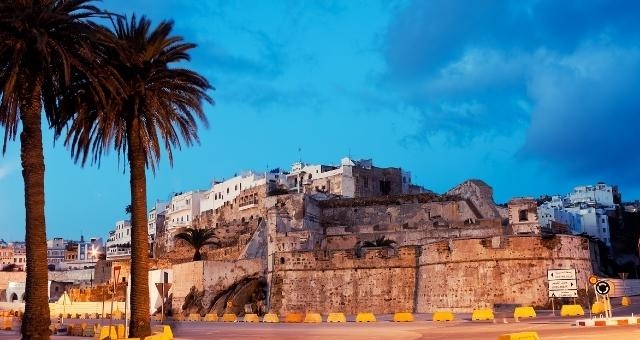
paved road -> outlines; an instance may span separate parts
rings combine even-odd
[[[507,319],[508,323],[498,322],[471,322],[468,315],[456,315],[457,321],[449,323],[438,323],[429,321],[430,315],[415,315],[418,321],[410,323],[389,323],[390,315],[379,316],[379,322],[368,324],[359,324],[351,322],[344,324],[295,324],[235,323],[177,322],[171,324],[176,340],[217,339],[300,339],[308,340],[333,339],[374,339],[389,340],[393,339],[470,340],[495,339],[501,334],[524,331],[536,331],[542,339],[577,340],[617,340],[640,339],[640,325],[609,327],[582,327],[574,326],[576,318],[567,318],[553,317],[549,311],[540,311],[535,319],[523,320],[517,323],[512,319]],[[616,308],[614,313],[618,316],[636,314],[640,314],[640,302],[636,299],[632,307]],[[19,339],[19,334],[15,331],[0,331],[0,340],[12,340]],[[53,340],[62,340],[83,339],[77,337],[53,336]],[[77,319],[69,322],[78,323]]]
[[[209,323],[200,322],[190,323],[181,322],[173,325],[174,334],[177,340],[200,339],[302,339],[308,340],[333,339],[421,339],[442,340],[465,339],[470,340],[495,339],[501,334],[524,331],[535,331],[544,339],[590,340],[605,339],[617,340],[640,339],[640,326],[629,326],[598,328],[589,328],[573,326],[572,319],[542,318],[519,322],[501,323],[458,321],[447,323],[436,323],[428,321],[419,321],[411,323],[396,323],[385,321],[368,324],[349,323],[345,324],[279,324]],[[19,339],[18,332],[0,331],[0,340]],[[53,336],[53,340],[63,340],[82,339],[77,337]]]

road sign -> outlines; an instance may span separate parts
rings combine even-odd
[[[576,280],[550,280],[548,281],[549,285],[549,289],[550,291],[561,290],[576,290],[577,288],[577,284]]]
[[[611,288],[608,282],[604,281],[598,281],[595,286],[596,292],[601,295],[606,295],[609,293],[610,293]]]
[[[575,280],[576,278],[576,274],[575,269],[548,269],[547,273],[548,275],[548,280]]]
[[[168,292],[170,289],[172,285],[171,283],[167,283],[159,282],[160,283],[155,283],[155,285],[157,289],[159,294],[164,298],[168,297]],[[164,292],[163,290],[164,287]]]
[[[549,291],[549,297],[551,298],[555,298],[574,297],[578,298],[578,293],[575,289],[573,290],[559,290]]]

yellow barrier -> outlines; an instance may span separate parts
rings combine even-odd
[[[268,313],[266,314],[265,314],[262,321],[265,323],[277,323],[279,322],[279,318],[277,314],[273,313]]]
[[[494,314],[492,309],[488,309],[484,308],[486,309],[479,309],[473,310],[472,315],[472,321],[487,321],[494,320]]]
[[[605,311],[605,307],[603,302],[601,301],[597,301],[593,303],[591,310],[592,314],[603,314]]]
[[[143,339],[145,340],[163,340],[163,335],[161,334],[154,334],[149,336],[148,336]]]
[[[124,324],[117,324],[116,327],[116,332],[119,340],[120,339],[124,339],[125,337],[125,328]]]
[[[195,313],[190,313],[188,317],[188,321],[200,321],[200,315]]]
[[[584,311],[581,305],[562,305],[560,315],[563,316],[584,316]]]
[[[374,314],[372,313],[366,312],[368,313],[358,313],[356,317],[356,322],[362,323],[375,322],[376,322],[376,318]]]
[[[537,332],[521,332],[517,333],[513,333],[500,335],[497,340],[540,340],[539,336],[538,336]]]
[[[258,315],[253,313],[248,313],[250,314],[245,314],[244,318],[243,319],[244,322],[258,322],[260,321]]]
[[[433,315],[431,320],[439,322],[443,321],[452,321],[454,320],[454,316],[453,312],[449,311],[436,311]]]
[[[225,313],[224,315],[223,313],[222,320],[224,322],[235,322],[237,321],[237,317],[235,314],[229,313]]]
[[[99,339],[117,339],[117,335],[116,328],[113,326],[104,326],[100,328],[99,337]]]
[[[414,317],[412,313],[408,312],[398,312],[394,314],[393,321],[396,322],[412,322],[414,321]]]
[[[304,317],[303,316],[301,313],[297,313],[293,312],[295,313],[290,313],[286,314],[284,322],[287,323],[299,323],[303,322]]]
[[[331,323],[345,323],[346,321],[346,317],[344,313],[343,313],[333,312],[335,313],[330,313],[328,314],[326,322]]]
[[[214,313],[209,313],[205,315],[204,320],[205,321],[209,322],[213,322],[218,321],[218,315]]]
[[[624,306],[630,306],[631,304],[630,298],[626,296],[625,296],[623,297],[622,297],[621,301],[621,305]]]
[[[322,321],[322,316],[318,313],[306,313],[303,323],[321,323]]]
[[[160,339],[163,340],[172,340],[173,338],[173,334],[170,326],[168,325],[160,325],[153,328],[155,329],[154,333],[159,334],[161,335]]]
[[[522,307],[516,307],[514,311],[514,318],[534,318],[536,317],[536,313],[532,306],[524,306]]]
[[[174,320],[177,321],[184,321],[184,315],[180,314],[178,314],[174,316]]]

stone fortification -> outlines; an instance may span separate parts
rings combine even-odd
[[[187,297],[194,287],[196,291],[203,293],[201,305],[198,307],[198,311],[210,309],[212,301],[222,292],[241,280],[251,277],[265,277],[265,266],[264,259],[252,259],[250,260],[226,261],[199,261],[177,264],[172,267],[174,280],[171,290],[173,295],[172,300],[172,306],[175,311],[180,311],[185,302],[185,298]]]
[[[578,287],[584,287],[588,276],[592,273],[588,240],[582,237],[561,235],[549,238],[543,238],[539,236],[523,236],[497,237],[481,239],[465,239],[442,241],[423,246],[419,262],[416,312],[432,312],[438,309],[451,309],[458,312],[468,312],[475,308],[503,303],[512,303],[539,306],[546,305],[548,301],[547,269],[576,269],[578,282]]]
[[[375,248],[363,250],[361,257],[357,257],[355,251],[346,250],[334,251],[284,252],[276,253],[270,285],[270,309],[276,313],[299,312],[318,312],[324,314],[337,311],[351,314],[363,311],[378,313],[387,313],[395,311],[413,311],[417,252],[417,247],[400,247],[397,251],[387,248]]]
[[[464,182],[448,191],[445,195],[453,195],[458,196],[466,200],[468,200],[477,213],[479,218],[504,218],[497,209],[493,199],[493,189],[487,184],[484,181],[476,179],[472,179]]]

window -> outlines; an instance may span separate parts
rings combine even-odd
[[[606,223],[605,218],[602,218],[602,223]]]
[[[364,188],[368,188],[368,179],[365,175],[365,177],[363,177],[363,186]]]
[[[229,193],[229,188],[227,188],[226,192]]]
[[[606,228],[602,228],[602,232],[605,233],[606,233]]]
[[[239,190],[238,189],[238,185],[236,183],[235,187],[235,191]]]
[[[519,221],[528,221],[528,214],[527,210],[519,210]]]
[[[308,176],[308,179],[311,180],[312,178],[312,176],[311,172]]]

